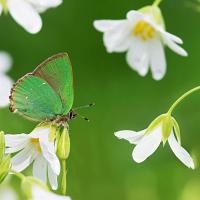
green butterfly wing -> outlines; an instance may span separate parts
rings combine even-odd
[[[57,116],[67,114],[70,110],[72,106],[74,97],[73,92],[73,79],[71,65],[67,53],[62,53],[49,58],[36,68],[36,70],[32,73],[30,73],[19,79],[12,89],[10,98],[11,102],[10,109],[12,112],[16,112],[26,117],[36,121],[51,120]]]
[[[34,75],[42,79],[47,81],[49,85],[50,85],[60,98],[62,103],[63,109],[63,114],[67,114],[70,110],[72,107],[74,98],[73,83],[73,75],[71,63],[67,53],[61,53],[51,57],[45,61],[37,67],[33,74]]]

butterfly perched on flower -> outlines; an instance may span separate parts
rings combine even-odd
[[[32,72],[27,74],[18,80],[13,86],[11,90],[10,101],[10,108],[11,112],[15,112],[29,119],[40,122],[38,126],[29,134],[8,134],[5,136],[6,144],[6,153],[16,153],[12,159],[12,169],[18,172],[21,172],[33,163],[33,176],[41,180],[46,183],[47,181],[47,171],[48,173],[48,178],[53,191],[58,188],[57,178],[62,170],[62,179],[66,180],[66,174],[65,172],[66,168],[65,163],[69,155],[70,149],[70,141],[68,129],[68,121],[74,118],[77,114],[72,108],[74,98],[73,83],[73,75],[71,63],[67,53],[60,53],[49,58],[42,63]],[[66,190],[65,188],[63,193],[64,195]],[[59,165],[61,161],[63,165]]]

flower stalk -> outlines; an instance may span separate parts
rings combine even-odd
[[[159,6],[159,4],[163,1],[161,0],[155,0],[153,4],[153,6]]]
[[[62,195],[66,195],[67,189],[67,173],[66,164],[66,160],[62,160],[61,163],[61,170],[62,174],[61,181],[61,185],[60,188],[61,186],[60,190],[61,188],[61,193]]]
[[[200,86],[198,86],[194,88],[185,93],[179,98],[174,102],[168,111],[168,114],[171,115],[173,111],[184,99],[192,94],[197,91],[200,90]]]

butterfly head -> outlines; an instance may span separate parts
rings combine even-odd
[[[71,110],[68,115],[69,120],[75,119],[77,116],[77,112],[76,114],[75,110]]]

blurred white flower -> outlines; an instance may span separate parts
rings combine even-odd
[[[126,59],[131,68],[136,71],[139,75],[144,76],[148,73],[149,68],[151,69],[153,78],[156,80],[161,80],[164,76],[166,72],[166,60],[164,50],[164,45],[166,45],[172,50],[176,53],[182,56],[187,56],[187,52],[178,45],[183,43],[180,38],[165,31],[164,23],[160,9],[156,6],[148,6],[143,8],[138,11],[132,10],[127,13],[127,19],[117,20],[98,20],[94,21],[94,27],[99,31],[104,33],[103,37],[103,41],[106,48],[109,53],[116,52],[127,52]]]
[[[15,191],[13,189],[12,190],[10,186],[5,186],[1,188],[0,193],[0,199],[3,200],[18,200],[18,197]]]
[[[180,161],[189,168],[194,169],[195,167],[194,162],[192,158],[186,150],[181,146],[180,137],[179,127],[177,123],[174,118],[166,114],[164,114],[155,119],[150,125],[147,129],[138,132],[126,130],[116,132],[114,135],[120,139],[124,139],[128,141],[129,143],[134,144],[136,145],[134,149],[132,154],[133,160],[139,163],[143,162],[145,160],[154,153],[159,146],[162,141],[163,141],[164,145],[167,140],[168,142],[170,147],[173,152]]]
[[[57,177],[60,173],[60,164],[59,160],[56,155],[54,141],[50,141],[49,135],[51,134],[51,127],[37,127],[29,134],[21,134],[13,135],[11,134],[5,135],[6,149],[6,153],[13,153],[21,151],[15,155],[12,159],[12,169],[18,172],[20,172],[27,168],[34,160],[33,167],[33,176],[41,180],[45,183],[47,182],[47,170],[48,172],[48,178],[51,186],[54,191],[58,188]]]
[[[11,56],[7,53],[2,51],[0,51],[0,107],[3,107],[8,106],[9,102],[9,97],[11,88],[13,84],[13,82],[11,78],[5,73],[11,68],[12,64],[12,60]]]
[[[40,199],[47,200],[45,199],[52,200],[71,200],[71,198],[67,196],[63,196],[55,194],[51,192],[49,192],[42,188],[37,186],[33,186],[32,189],[32,200],[42,200]]]
[[[10,13],[14,20],[28,32],[33,34],[37,33],[41,30],[42,26],[42,20],[40,16],[40,13],[46,11],[47,9],[56,7],[60,5],[63,1],[64,0],[4,0],[0,1],[0,14],[4,11]]]

